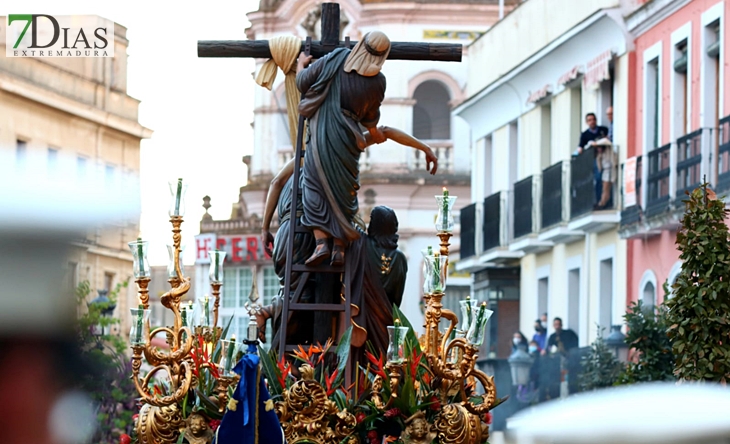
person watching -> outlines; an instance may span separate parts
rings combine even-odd
[[[575,332],[570,329],[563,329],[562,318],[556,317],[553,322],[553,326],[555,331],[548,339],[547,348],[549,351],[554,345],[559,353],[566,356],[571,349],[578,347],[578,337]],[[542,355],[546,354],[546,350],[543,350]]]

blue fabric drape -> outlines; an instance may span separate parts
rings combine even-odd
[[[233,397],[237,402],[236,410],[227,410],[218,429],[216,443],[221,444],[283,444],[284,442],[281,426],[274,410],[265,411],[265,403],[270,397],[260,370],[260,359],[256,352],[256,345],[249,345],[248,352],[235,366],[234,371],[241,377],[238,385],[234,391]]]

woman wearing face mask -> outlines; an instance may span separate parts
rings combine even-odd
[[[527,351],[528,346],[528,342],[526,337],[520,332],[515,332],[513,336],[513,343],[512,350],[513,352],[517,350],[519,346],[520,347],[525,351]]]

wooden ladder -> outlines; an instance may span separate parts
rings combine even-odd
[[[351,280],[350,272],[343,266],[333,267],[324,263],[314,267],[301,264],[293,264],[294,250],[294,241],[296,233],[308,233],[310,230],[297,224],[297,202],[302,196],[300,185],[301,168],[304,151],[303,147],[304,117],[300,115],[298,121],[297,138],[294,159],[294,165],[291,206],[290,211],[291,216],[287,241],[287,251],[281,320],[279,329],[278,354],[280,359],[287,353],[297,348],[297,344],[287,344],[288,323],[294,311],[305,312],[324,312],[339,313],[344,312],[345,325],[351,325],[351,288],[348,284]],[[313,273],[328,273],[344,275],[342,282],[344,287],[344,303],[300,303],[303,291],[308,280],[313,277]],[[321,43],[331,51],[340,44],[339,35],[340,12],[338,3],[322,3],[321,34]],[[345,374],[345,386],[350,387],[352,378],[351,358],[348,358]],[[297,286],[292,295],[292,272],[302,273]],[[305,45],[305,53],[309,55],[311,46],[311,38],[307,37]],[[349,37],[344,44],[349,47]]]

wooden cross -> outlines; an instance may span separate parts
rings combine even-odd
[[[454,44],[409,42],[391,42],[391,49],[388,56],[388,60],[419,60],[460,62],[462,57],[462,44]],[[252,58],[271,58],[268,40],[246,40],[242,41],[230,40],[225,41],[201,40],[198,44],[198,57]],[[354,46],[357,42],[350,42],[349,38],[344,42],[339,41],[340,31],[340,18],[339,3],[323,3],[321,21],[321,40],[311,42],[310,54],[315,58],[320,58],[340,46],[350,45]],[[306,43],[302,42],[302,52]]]
[[[304,285],[299,286],[291,297],[292,283],[291,278],[292,272],[301,272],[304,282],[308,279],[309,273],[317,272],[334,273],[338,276],[343,273],[345,281],[349,282],[349,271],[345,271],[342,266],[325,269],[293,263],[294,238],[297,230],[308,230],[291,222],[289,229],[285,274],[284,295],[281,314],[282,320],[279,332],[279,356],[283,357],[293,346],[286,343],[288,322],[291,311],[344,312],[345,319],[351,319],[351,298],[349,285],[344,286],[345,304],[311,303],[298,303]],[[462,44],[452,44],[402,42],[392,42],[388,60],[420,60],[461,62]],[[309,39],[302,43],[302,52],[306,48],[308,53],[315,58],[320,58],[342,46],[350,47],[355,45],[347,37],[344,43],[339,40],[340,30],[340,18],[339,3],[323,3],[321,19],[321,40],[313,42]],[[207,57],[272,58],[267,39],[253,41],[198,41],[198,57]],[[299,115],[295,154],[295,165],[300,165],[303,157],[302,140],[304,125],[304,117]],[[299,196],[299,168],[294,168],[292,195]],[[349,386],[352,378],[352,366],[348,364],[345,373],[345,386]],[[318,284],[318,291],[326,292],[329,287]],[[294,214],[295,199],[292,198],[290,212]],[[339,279],[334,279],[334,283],[339,286]],[[386,268],[390,265],[383,263]]]

